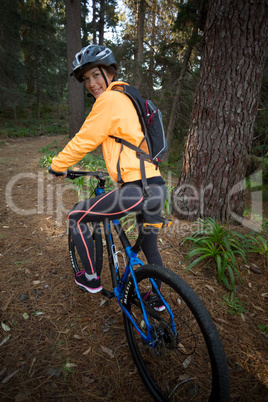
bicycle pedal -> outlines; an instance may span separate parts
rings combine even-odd
[[[101,291],[101,292],[105,297],[112,298],[114,297],[114,292],[111,292],[103,288]]]

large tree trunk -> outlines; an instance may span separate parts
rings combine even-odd
[[[66,18],[66,30],[67,50],[68,72],[68,91],[69,113],[69,137],[72,138],[80,129],[85,119],[84,100],[84,88],[82,84],[77,81],[74,77],[70,77],[71,66],[76,53],[81,50],[82,45],[81,40],[81,5],[80,0],[65,0]]]
[[[184,219],[195,220],[199,217],[205,217],[209,216],[224,222],[233,219],[239,221],[244,211],[243,192],[243,181],[253,134],[253,129],[258,103],[267,50],[267,31],[268,27],[267,14],[267,0],[250,1],[246,0],[215,0],[210,2],[204,37],[204,45],[202,55],[199,80],[193,104],[190,128],[184,154],[183,165],[179,183],[173,197],[175,213]]]
[[[183,82],[187,69],[192,52],[197,40],[198,31],[202,15],[204,0],[202,0],[199,11],[198,17],[195,22],[188,45],[183,58],[183,61],[179,77],[173,102],[169,119],[169,122],[166,134],[166,138],[167,142],[168,150],[164,156],[163,161],[168,162],[169,158],[172,141],[172,136],[176,121],[177,113],[180,107],[179,101],[180,102],[181,91],[183,86]]]

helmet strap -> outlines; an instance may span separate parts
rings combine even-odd
[[[106,88],[107,86],[106,90],[108,87],[108,82],[105,74],[101,66],[98,66],[99,69],[103,77],[106,84]]]

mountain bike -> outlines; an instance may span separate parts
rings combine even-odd
[[[161,227],[169,226],[171,221],[159,216],[155,217],[144,215],[143,230],[140,231],[134,245],[132,246],[119,220],[104,220],[102,228],[100,223],[89,224],[93,236],[95,251],[95,259],[97,274],[101,275],[103,260],[103,236],[107,247],[112,286],[110,290],[103,289],[102,293],[107,297],[116,299],[122,311],[125,333],[133,359],[144,382],[155,401],[188,401],[194,399],[200,401],[229,401],[229,381],[227,363],[222,343],[212,318],[199,298],[189,285],[176,274],[169,269],[154,265],[145,265],[138,256],[144,236],[144,232],[148,226]],[[73,179],[83,176],[89,176],[96,180],[94,195],[103,194],[108,173],[102,172],[68,171],[67,177]],[[69,249],[72,266],[75,273],[83,270],[70,229],[69,231]],[[119,264],[119,252],[115,244],[115,235],[119,238],[123,248],[125,257],[122,270]],[[161,287],[156,285],[161,281]]]

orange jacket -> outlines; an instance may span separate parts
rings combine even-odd
[[[120,154],[120,165],[122,180],[125,182],[133,181],[141,179],[140,166],[140,161],[136,156],[136,152],[124,146],[121,155],[120,152],[121,144],[108,136],[111,135],[122,138],[137,146],[140,144],[144,135],[142,131],[138,116],[132,102],[127,96],[116,91],[111,90],[114,85],[120,85],[124,82],[114,82],[109,85],[106,91],[99,96],[96,100],[91,111],[80,130],[52,162],[51,167],[54,171],[63,172],[69,167],[80,161],[87,153],[92,151],[101,144],[104,158],[108,172],[113,181],[117,182],[117,165],[119,154]],[[145,161],[146,177],[148,178],[161,175],[153,164]]]

